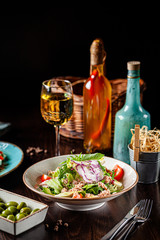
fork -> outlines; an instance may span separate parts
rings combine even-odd
[[[137,213],[136,213],[132,216],[126,219],[122,224],[118,223],[111,231],[109,231],[105,236],[104,235],[102,239],[109,240],[113,240],[118,233],[123,229],[125,229],[126,225],[133,220],[133,218],[137,215],[141,208],[142,209],[144,205],[144,201],[146,200],[142,200],[138,202],[137,207],[138,205],[138,209]],[[117,230],[114,230],[115,227],[117,228],[116,229]],[[118,227],[117,227],[116,226],[117,226],[118,224]]]
[[[126,240],[128,236],[132,231],[134,227],[136,224],[137,223],[143,223],[148,220],[149,217],[152,209],[153,204],[153,200],[147,199],[146,199],[143,206],[134,218],[133,220],[128,226],[122,234],[118,240],[122,240],[120,239]]]

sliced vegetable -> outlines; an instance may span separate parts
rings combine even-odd
[[[102,190],[103,192],[103,188],[99,186],[98,186],[97,182],[96,184],[89,184],[84,186],[83,189],[87,192],[85,193],[90,193],[96,195],[98,195]]]
[[[110,110],[110,101],[107,97],[106,102],[106,111],[101,123],[99,129],[97,131],[92,134],[91,138],[94,140],[99,138],[103,132],[105,128],[108,121],[109,114]]]
[[[63,187],[60,182],[58,178],[56,178],[54,179],[46,180],[44,184],[51,188],[53,188],[56,194],[59,194],[61,191]]]
[[[42,190],[44,193],[52,195],[52,194],[51,190],[47,187],[42,187]]]
[[[48,176],[49,175],[44,174],[41,176],[41,180],[42,182],[48,180],[52,178]]]
[[[103,179],[104,175],[101,167],[100,166],[99,162],[94,160],[88,160],[80,162],[72,160],[73,164],[74,162],[76,166],[75,167],[80,176],[82,177],[85,182],[90,183],[97,182]]]
[[[118,181],[122,179],[124,174],[124,172],[123,168],[122,168],[117,164],[116,164],[113,169],[114,171],[114,178]]]
[[[59,197],[72,197],[73,196],[73,192],[62,192],[64,193],[60,193],[55,196]]]
[[[92,74],[91,74],[88,82],[89,90],[88,88],[89,92],[90,98],[92,100],[95,94],[95,90],[94,83],[96,78],[98,78],[98,70],[94,69],[96,70],[93,70]]]
[[[1,150],[0,153],[0,167],[2,165],[4,160],[6,157],[6,156]]]
[[[73,175],[70,173],[66,173],[66,177],[67,177],[69,183],[73,181],[74,179]]]
[[[101,153],[95,153],[93,154],[85,154],[83,157],[83,161],[88,160],[98,160],[103,159],[101,158],[105,155]]]
[[[73,165],[69,165],[70,164],[70,160],[80,161],[93,160],[99,160],[103,158],[104,156],[104,154],[100,153],[86,154],[79,153],[81,154],[73,156],[72,156],[68,158],[69,162],[68,162],[68,167],[70,167]],[[65,161],[61,164],[63,164],[67,161]]]
[[[97,86],[96,87],[97,94],[98,93],[100,93],[100,95],[104,88],[104,83],[105,81],[104,76],[99,74],[98,80],[99,79]]]
[[[79,199],[83,198],[83,196],[80,192],[80,194],[76,193],[75,196],[74,194],[72,198],[77,199],[75,198]]]

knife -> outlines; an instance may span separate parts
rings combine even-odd
[[[139,209],[140,204],[142,200],[138,202],[127,214],[121,221],[117,224],[105,235],[100,239],[102,240],[112,240],[117,234],[128,222],[134,218],[137,213]]]

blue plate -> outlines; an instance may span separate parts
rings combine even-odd
[[[4,151],[3,152],[6,156],[5,164],[4,169],[0,170],[0,177],[2,177],[8,174],[12,171],[16,169],[22,162],[24,157],[24,154],[22,150],[17,146],[13,144],[6,142],[1,142],[0,140],[0,151]]]

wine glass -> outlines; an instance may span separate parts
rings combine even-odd
[[[41,112],[42,116],[46,122],[54,126],[55,127],[56,139],[56,145],[55,154],[56,156],[60,155],[60,139],[59,130],[60,126],[66,123],[71,118],[73,111],[73,91],[71,82],[67,80],[57,79],[51,79],[43,82],[42,81],[41,98]]]

